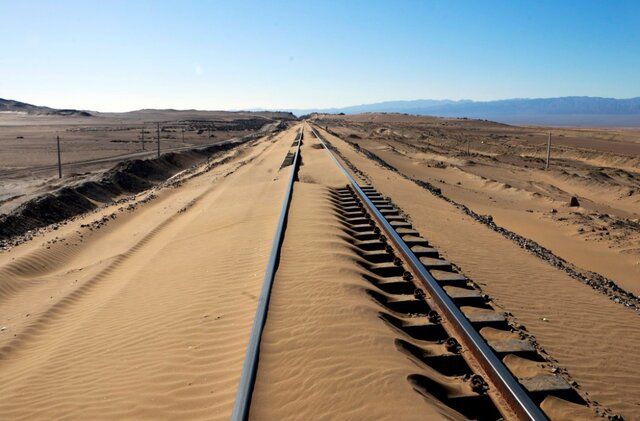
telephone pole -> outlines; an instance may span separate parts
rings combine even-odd
[[[56,138],[57,142],[57,151],[58,171],[59,177],[60,179],[62,178],[61,159],[60,140],[58,135]]]
[[[183,126],[182,131],[182,143],[183,143],[185,142],[184,137],[185,130]]]
[[[550,155],[551,145],[551,133],[550,131],[548,135],[547,148],[546,163],[545,170],[548,170],[549,166]]]
[[[145,149],[144,136],[145,130],[144,125],[141,130],[141,145],[143,152]]]
[[[157,157],[160,158],[160,124],[158,121],[157,126]]]

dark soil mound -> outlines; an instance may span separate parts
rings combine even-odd
[[[105,173],[100,181],[87,181],[77,186],[64,188],[26,202],[7,215],[0,215],[0,244],[16,236],[22,235],[32,230],[56,223],[96,208],[100,205],[108,203],[123,195],[142,192],[166,180],[180,171],[204,161],[213,154],[236,147],[239,143],[215,145],[204,149],[175,153],[168,153],[156,159],[136,160],[121,162]]]

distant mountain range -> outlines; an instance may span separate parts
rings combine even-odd
[[[427,99],[403,101],[391,101],[338,108],[312,109],[292,109],[284,110],[298,116],[314,113],[338,113],[353,114],[378,112],[401,113],[447,117],[463,117],[490,120],[510,124],[607,127],[640,127],[640,97],[625,99],[594,97],[574,97],[567,97],[526,99],[527,98],[486,101],[460,100],[431,100]],[[31,115],[68,116],[76,117],[113,116],[125,118],[145,118],[151,114],[180,114],[200,116],[211,112],[192,110],[141,110],[123,113],[104,113],[71,109],[58,109],[24,103],[0,98],[0,112],[16,112]],[[284,112],[266,112],[266,110],[253,110],[270,118],[295,118]]]
[[[489,101],[453,100],[425,100],[391,101],[338,108],[320,109],[300,109],[288,110],[299,116],[313,112],[326,113],[338,113],[353,114],[371,112],[405,113],[410,114],[449,117],[465,117],[479,119],[484,119],[513,124],[536,124],[590,126],[623,126],[640,127],[640,97],[625,99],[594,97],[557,97],[559,98],[512,99]]]
[[[34,105],[13,100],[9,100],[0,98],[0,112],[15,112],[24,113],[32,115],[50,115],[67,116],[86,117],[90,117],[92,114],[86,111],[82,111],[73,109],[55,109],[47,107]]]
[[[0,116],[5,113],[32,116],[54,116],[69,117],[81,117],[80,121],[87,121],[83,117],[92,117],[92,122],[101,118],[115,118],[124,120],[153,121],[159,121],[181,119],[206,119],[230,117],[235,118],[251,118],[260,117],[268,119],[297,120],[296,116],[289,112],[283,111],[263,111],[257,112],[235,111],[219,111],[162,109],[144,109],[125,112],[102,112],[71,109],[57,109],[44,106],[38,106],[14,100],[0,99]]]

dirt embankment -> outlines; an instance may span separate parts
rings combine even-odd
[[[401,122],[394,116],[376,116],[377,120],[371,121],[372,116],[358,116],[359,120],[319,121],[323,128],[329,128],[343,139],[380,159],[416,183],[430,186],[465,209],[465,213],[474,214],[474,218],[511,239],[555,266],[567,268],[573,264],[583,275],[572,274],[620,303],[636,305],[639,289],[640,250],[637,245],[640,234],[640,159],[640,132],[631,130],[570,129],[500,126],[478,121],[429,120],[406,116]],[[549,132],[553,132],[550,168],[545,168],[546,147]],[[617,285],[634,296],[622,297]]]
[[[103,174],[101,179],[94,181],[86,181],[76,186],[66,187],[26,202],[8,214],[0,216],[0,247],[13,238],[27,233],[32,230],[50,225],[91,210],[125,195],[144,191],[189,167],[200,163],[215,154],[235,147],[241,143],[226,143],[197,150],[164,154],[160,158],[143,160],[139,159],[122,162]]]

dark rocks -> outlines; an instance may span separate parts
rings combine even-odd
[[[580,205],[578,199],[574,196],[572,196],[570,200],[569,205],[571,207],[579,207]]]

